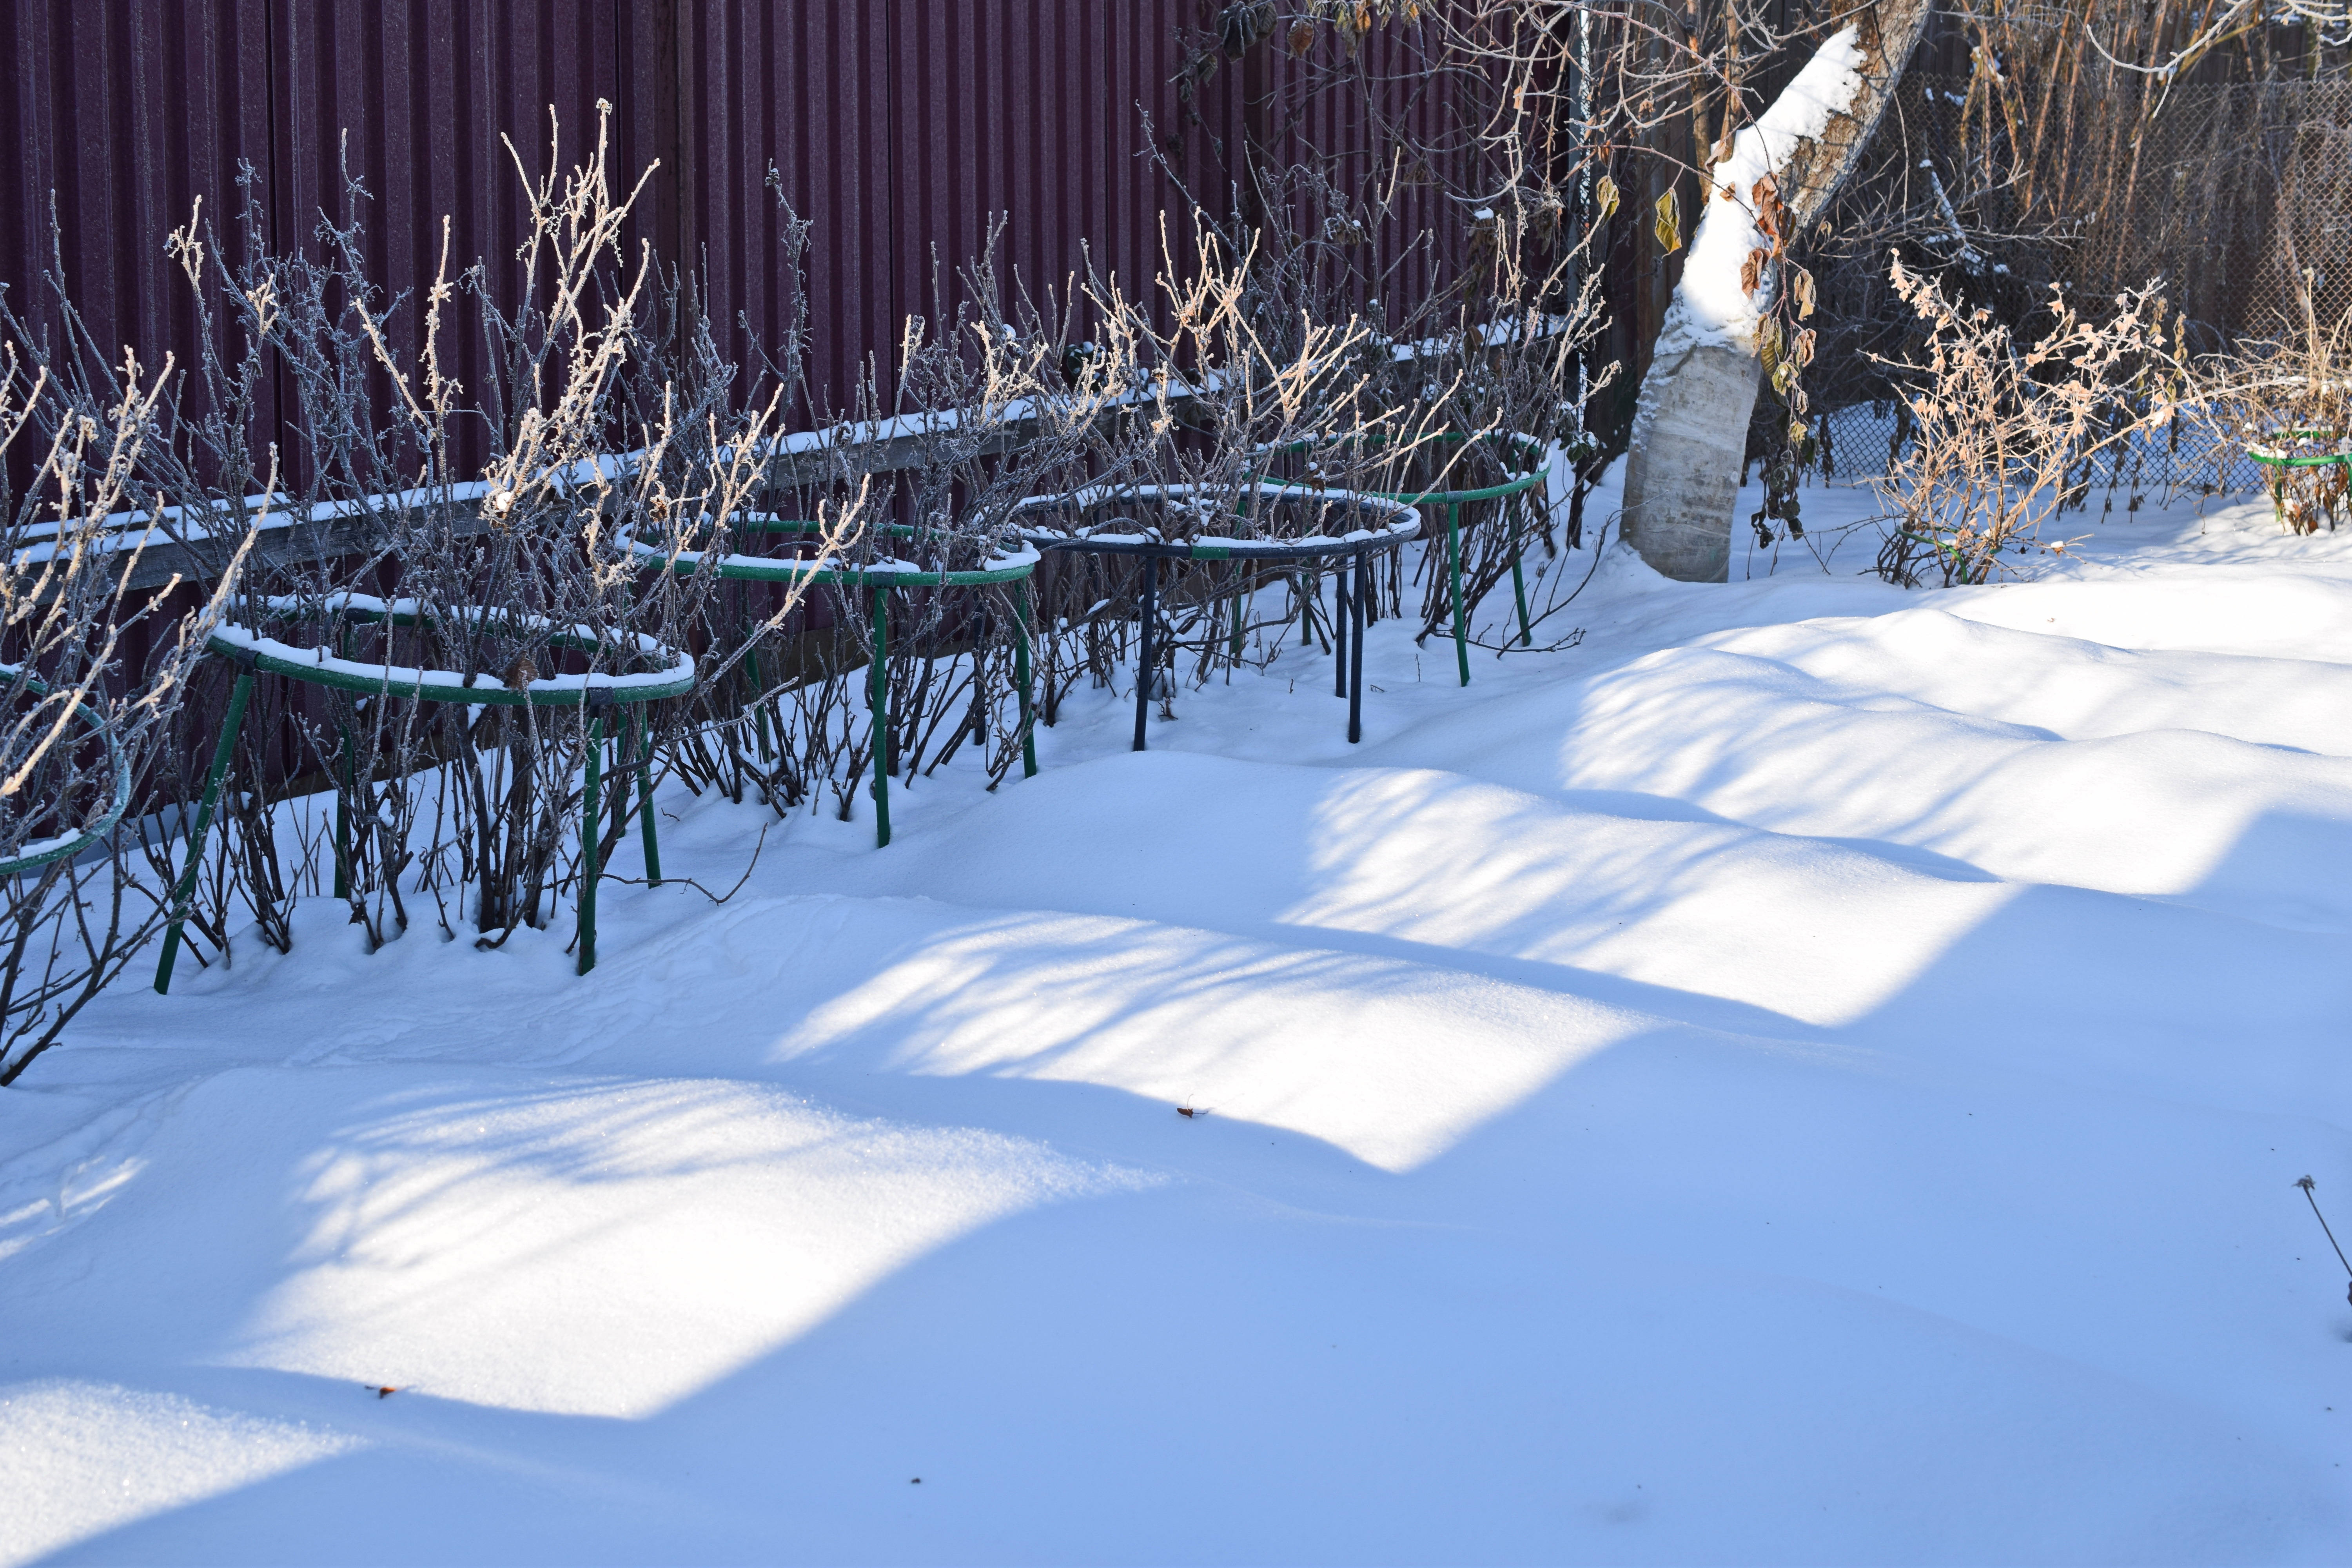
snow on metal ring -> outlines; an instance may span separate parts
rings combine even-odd
[[[564,628],[548,617],[490,606],[466,605],[455,609],[461,622],[495,623],[543,636],[551,646],[593,654],[623,641],[638,658],[665,660],[661,669],[622,675],[595,672],[550,675],[513,688],[497,676],[411,667],[341,658],[320,647],[303,647],[267,637],[247,626],[224,622],[207,639],[213,651],[250,661],[262,672],[354,692],[393,692],[424,700],[499,706],[579,706],[593,696],[616,702],[646,702],[681,695],[692,689],[697,670],[694,657],[644,633],[624,633],[608,639],[583,624]],[[263,600],[266,609],[291,619],[342,613],[357,620],[412,626],[425,624],[429,616],[418,601],[345,593],[310,602],[281,596]]]
[[[979,586],[1016,581],[1029,576],[1043,559],[1037,549],[1025,542],[1017,552],[992,554],[982,567],[955,570],[928,568],[917,563],[887,559],[860,565],[844,563],[833,555],[792,560],[682,549],[673,552],[639,542],[632,531],[623,530],[618,537],[642,562],[661,563],[673,574],[688,574],[709,561],[719,576],[735,580],[805,583],[819,586],[913,587]],[[767,533],[810,532],[819,524],[756,512],[737,514],[738,523],[753,525],[746,531]],[[883,531],[898,536],[913,536],[915,529],[893,524]]]
[[[1023,531],[1022,538],[1039,548],[1170,556],[1208,561],[1232,559],[1301,559],[1398,547],[1420,535],[1423,524],[1419,513],[1410,506],[1379,494],[1260,480],[1244,489],[1264,497],[1304,499],[1389,518],[1385,528],[1355,530],[1341,535],[1311,535],[1273,539],[1217,536],[1171,542],[1158,537],[1158,531],[1118,535],[1084,528],[1071,531],[1040,528]],[[1119,501],[1181,500],[1192,496],[1233,494],[1230,489],[1199,485],[1092,486],[1060,494],[1028,498],[1016,505],[1015,512],[1066,506],[1083,507]]]

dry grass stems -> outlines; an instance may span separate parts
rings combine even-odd
[[[2025,572],[2035,558],[2063,552],[2065,542],[2042,540],[2042,530],[2063,508],[2083,505],[2099,460],[2171,425],[2185,391],[2180,347],[2161,299],[2146,290],[2117,295],[2100,320],[2085,316],[2062,297],[2053,302],[2053,325],[2023,348],[1988,310],[1954,303],[1936,282],[1912,274],[1896,262],[1892,280],[1926,327],[1925,357],[1889,367],[1915,390],[1906,397],[1910,434],[1875,489],[1884,508],[1878,574],[1893,584],[1979,584]]]
[[[2315,309],[2306,308],[2304,330],[2276,338],[2243,341],[2228,353],[2197,361],[2198,418],[2216,434],[2211,445],[2223,451],[2242,452],[2256,459],[2283,528],[2299,535],[2336,530],[2347,500],[2347,479],[2352,477],[2352,310],[2324,325]]]

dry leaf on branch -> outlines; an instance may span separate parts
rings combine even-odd
[[[1679,249],[1683,243],[1680,229],[1679,202],[1677,194],[1671,189],[1659,197],[1655,205],[1654,233],[1664,253],[1671,254]]]

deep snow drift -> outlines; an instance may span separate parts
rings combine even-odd
[[[1618,551],[1573,607],[1582,647],[1476,663],[1470,689],[1393,621],[1373,630],[1364,745],[1347,746],[1327,659],[1289,654],[1267,676],[1186,695],[1137,757],[1118,697],[1087,692],[1041,745],[1044,773],[988,796],[962,772],[895,795],[897,844],[876,852],[868,820],[773,827],[751,883],[720,908],[688,888],[607,888],[601,968],[577,980],[552,933],[486,955],[421,931],[370,958],[324,900],[306,904],[290,958],[257,948],[158,997],[126,984],[0,1102],[1,1555],[103,1561],[2343,1562],[2352,1545],[2352,1307],[2295,1177],[2352,1229],[2346,932],[2352,930],[2352,546],[2287,539],[2247,508],[2107,523],[2087,554],[2033,584],[1916,594],[1812,571],[1716,587],[1664,584]],[[766,813],[674,795],[665,868],[730,885]]]

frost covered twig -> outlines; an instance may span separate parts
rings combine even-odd
[[[135,816],[140,806],[175,793],[168,767],[173,730],[207,633],[222,616],[259,525],[241,504],[215,505],[215,491],[187,485],[192,465],[204,462],[206,430],[180,417],[181,380],[168,357],[150,374],[128,347],[115,362],[96,342],[63,288],[61,261],[47,279],[53,299],[22,315],[0,301],[0,1086],[13,1082],[154,934],[166,912],[149,856],[158,840]],[[129,590],[146,546],[164,530],[201,534],[221,570],[214,587],[172,620],[164,614],[176,577],[157,595]],[[236,399],[215,396],[216,416],[235,418]]]

